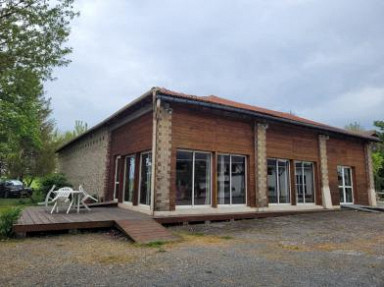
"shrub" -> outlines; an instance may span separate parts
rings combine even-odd
[[[72,187],[72,184],[68,182],[68,181],[64,174],[60,173],[53,173],[55,174],[50,174],[40,179],[40,190],[44,198],[48,192],[54,184],[56,186],[55,189],[57,189],[63,187]]]
[[[17,207],[13,207],[5,210],[0,214],[0,237],[9,237],[13,234],[13,230],[12,229],[13,225],[18,219],[21,213],[21,208]]]
[[[30,198],[30,199],[32,203],[36,203],[43,202],[45,198],[45,196],[42,190],[34,190]]]

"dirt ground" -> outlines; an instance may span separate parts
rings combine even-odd
[[[166,244],[156,243],[146,246],[134,244],[115,230],[107,230],[95,232],[82,232],[74,234],[39,235],[23,239],[0,242],[0,286],[249,286],[384,286],[384,214],[349,211],[337,211],[281,217],[170,227],[172,231],[181,236],[180,242]]]

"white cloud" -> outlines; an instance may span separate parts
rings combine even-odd
[[[93,125],[153,86],[162,86],[179,91],[200,95],[214,94],[252,104],[305,114],[313,118],[324,119],[331,124],[338,125],[352,121],[371,122],[381,115],[382,106],[371,105],[369,110],[350,111],[346,102],[337,109],[339,117],[328,117],[328,112],[318,108],[345,97],[351,91],[356,91],[354,100],[357,107],[365,107],[364,90],[380,90],[384,81],[384,39],[382,35],[384,2],[379,0],[333,1],[277,0],[269,1],[240,0],[235,2],[230,0],[189,0],[97,1],[80,0],[75,3],[82,15],[74,21],[69,43],[74,49],[71,66],[56,70],[58,80],[47,85],[47,94],[52,97],[54,115],[61,129],[71,129],[76,119],[82,119]]]
[[[367,87],[363,89],[342,94],[332,99],[301,111],[302,116],[324,122],[324,123],[335,124],[338,126],[343,127],[349,123],[358,122],[367,129],[372,128],[373,120],[382,120],[384,115],[383,108],[384,110],[384,87],[378,88]]]

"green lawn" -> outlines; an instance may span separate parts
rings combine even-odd
[[[0,198],[0,213],[5,210],[11,207],[19,207],[23,208],[27,206],[34,205],[36,205],[28,198],[11,198],[3,199],[5,198]]]

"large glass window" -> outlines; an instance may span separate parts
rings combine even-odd
[[[338,177],[338,184],[340,196],[340,203],[342,204],[349,203],[353,203],[353,194],[352,173],[352,169],[349,167],[343,166],[339,166],[337,167]]]
[[[290,190],[289,169],[289,160],[273,159],[268,159],[268,193],[269,203],[290,203]]]
[[[230,155],[218,155],[217,164],[217,177],[218,199],[218,204],[246,204],[246,156]]]
[[[190,151],[177,151],[176,162],[176,183],[177,193],[176,204],[182,206],[209,205],[211,202],[211,156],[209,153]]]
[[[140,204],[149,205],[151,204],[151,186],[152,164],[152,156],[151,152],[141,153],[141,161],[140,166],[141,164],[140,175],[140,191],[139,202]]]
[[[126,158],[125,156],[125,161],[124,182],[124,201],[128,202],[132,202],[133,193],[134,189],[135,171],[135,156],[128,156]]]
[[[295,168],[296,184],[295,182],[296,187],[297,201],[299,203],[314,203],[315,199],[314,180],[314,167],[312,162],[295,162]]]

